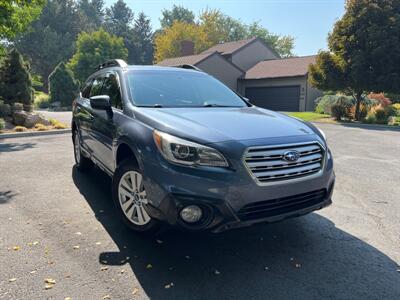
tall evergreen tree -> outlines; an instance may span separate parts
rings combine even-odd
[[[82,23],[84,26],[85,31],[92,31],[97,30],[103,25],[105,13],[104,8],[104,0],[80,0],[78,3],[78,9],[82,19]]]
[[[26,105],[32,105],[33,95],[32,82],[31,77],[29,71],[29,66],[23,59],[20,53],[16,49],[12,49],[8,54],[4,60],[1,65],[0,72],[0,97],[4,99],[6,104],[12,104],[16,102],[22,103]]]
[[[152,29],[150,23],[150,19],[142,12],[140,12],[134,23],[133,32],[133,36],[132,34],[134,49],[129,54],[128,60],[132,61],[136,64],[152,64],[153,60],[153,51],[154,53],[153,44],[153,34]]]
[[[51,102],[60,102],[62,107],[71,107],[72,103],[78,92],[78,85],[74,78],[72,71],[66,68],[66,66],[62,61],[49,76],[49,84],[50,98]]]
[[[128,57],[128,63],[132,64],[135,63],[134,57],[135,49],[135,40],[133,36],[133,28],[134,14],[132,10],[128,7],[124,0],[118,0],[116,3],[106,10],[105,21],[105,29],[111,34],[123,38],[125,46],[130,54]]]
[[[75,1],[71,0],[48,0],[39,19],[33,22],[30,30],[15,40],[15,44],[17,48],[31,63],[32,71],[40,75],[44,83],[44,89],[47,90],[48,83],[47,80],[49,75],[54,69],[60,61],[68,60],[72,55],[74,51],[76,38],[82,27],[80,15],[78,12]]]

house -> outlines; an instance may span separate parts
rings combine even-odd
[[[286,58],[282,58],[271,48],[258,38],[253,38],[240,41],[221,43],[214,46],[199,54],[193,55],[194,49],[193,43],[184,40],[181,46],[183,56],[165,59],[157,64],[163,66],[170,66],[193,65],[222,81],[233,90],[244,96],[257,106],[279,111],[310,111],[314,109],[314,100],[323,94],[322,92],[312,87],[308,82],[308,68],[310,64],[315,63],[315,56],[310,56]]]

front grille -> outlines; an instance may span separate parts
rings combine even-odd
[[[239,210],[237,214],[242,221],[270,217],[286,213],[303,209],[317,204],[322,202],[325,198],[327,193],[326,189],[322,189],[316,191],[300,194],[293,196],[258,202],[248,204],[243,207]]]
[[[293,179],[308,176],[317,173],[322,169],[324,157],[324,151],[320,144],[315,142],[316,143],[299,144],[258,147],[249,148],[246,152],[244,158],[246,166],[257,182],[261,183],[265,183],[283,180]],[[298,151],[299,157],[297,161],[291,162],[284,160],[284,154],[289,151]]]

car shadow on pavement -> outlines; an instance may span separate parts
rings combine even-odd
[[[398,265],[385,254],[367,243],[335,227],[334,223],[316,213],[274,224],[268,224],[217,234],[206,233],[192,234],[174,231],[168,231],[156,236],[146,237],[129,232],[119,221],[113,209],[111,198],[111,179],[95,168],[86,174],[78,172],[74,167],[72,174],[75,184],[96,215],[97,218],[114,241],[120,251],[99,253],[99,262],[106,265],[129,265],[148,297],[152,299],[318,299],[324,298],[347,299],[398,299],[400,294],[400,275],[397,271]]]
[[[24,143],[1,143],[1,138],[0,140],[0,154],[3,152],[7,152],[22,151],[28,149],[34,148],[36,145],[36,143],[30,143],[32,142]]]

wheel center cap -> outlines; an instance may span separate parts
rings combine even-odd
[[[139,195],[136,193],[134,195],[134,199],[135,201],[139,201],[140,199]]]

